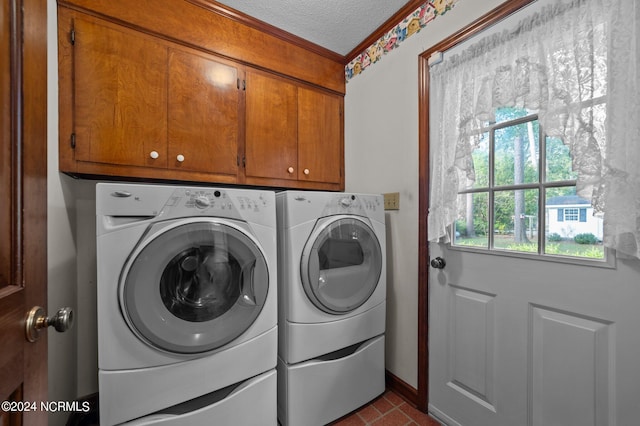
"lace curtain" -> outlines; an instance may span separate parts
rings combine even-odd
[[[540,126],[547,135],[561,138],[571,151],[578,195],[591,201],[595,211],[604,217],[604,245],[640,259],[640,128],[639,37],[640,8],[633,0],[564,0],[550,4],[518,23],[514,28],[483,38],[466,50],[430,68],[430,197],[428,232],[430,241],[449,241],[448,228],[456,220],[458,191],[470,188],[475,178],[471,155],[486,124],[494,121],[494,110],[501,107],[518,107],[537,113]]]

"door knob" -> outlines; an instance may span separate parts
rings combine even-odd
[[[436,269],[443,269],[446,265],[446,263],[444,259],[440,257],[435,257],[437,258],[432,259],[430,263],[431,266]]]
[[[30,342],[34,342],[40,337],[41,331],[52,325],[57,332],[64,332],[68,330],[73,326],[74,316],[72,308],[67,307],[59,309],[53,317],[47,317],[43,307],[35,306],[28,312],[25,324],[26,339]]]

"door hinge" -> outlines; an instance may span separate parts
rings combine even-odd
[[[71,29],[70,34],[70,42],[73,46],[75,43],[75,30],[73,29]]]
[[[76,147],[76,137],[75,133],[72,133],[70,139],[70,145],[72,149],[75,149]]]
[[[243,80],[242,83],[242,90],[245,91],[246,91],[246,80]]]
[[[246,158],[243,154],[242,161],[242,167],[245,168],[246,168]]]

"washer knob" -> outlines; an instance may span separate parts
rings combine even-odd
[[[203,209],[209,207],[211,204],[208,198],[204,197],[205,196],[200,196],[195,199],[195,204],[197,208]]]

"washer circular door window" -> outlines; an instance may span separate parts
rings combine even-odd
[[[138,248],[124,270],[120,293],[122,309],[129,324],[136,334],[149,344],[166,351],[184,354],[195,354],[210,351],[226,344],[241,335],[257,318],[266,300],[269,283],[268,269],[263,255],[256,243],[245,233],[234,227],[214,221],[207,222],[197,221],[170,227]]]
[[[301,262],[301,271],[303,286],[307,296],[315,306],[325,312],[335,314],[344,314],[356,309],[367,301],[378,285],[382,268],[382,256],[380,244],[372,228],[364,221],[351,216],[339,216],[318,222],[303,250]]]

